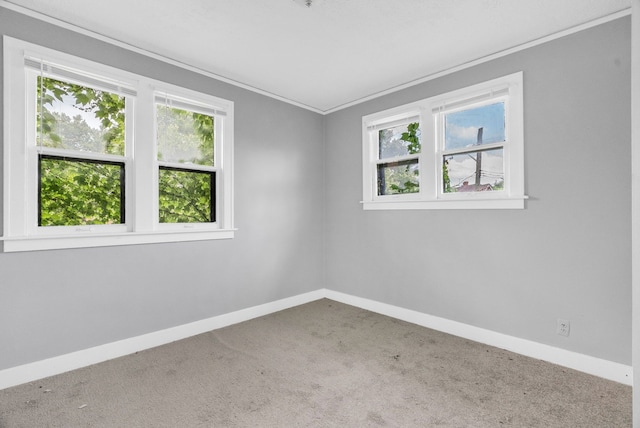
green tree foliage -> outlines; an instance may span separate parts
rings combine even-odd
[[[37,86],[37,124],[38,144],[46,147],[120,155],[124,155],[124,119],[125,99],[115,94],[54,79],[38,77]],[[124,223],[123,209],[122,211],[124,176],[123,171],[124,165],[104,162],[90,162],[70,157],[40,156],[39,226],[50,226],[113,224]],[[92,127],[85,121],[87,117],[94,118],[99,127]],[[61,111],[63,107],[78,114],[71,116]]]
[[[124,155],[125,145],[125,98],[116,94],[58,80],[49,78],[38,77],[38,110],[37,114],[39,143],[47,147],[51,147],[118,155]],[[90,139],[74,138],[82,128],[97,129],[89,127],[84,120],[82,113],[97,120],[100,127]],[[55,111],[56,106],[67,106],[76,110],[79,114],[73,116],[76,127],[64,126],[68,118],[67,114]]]
[[[455,188],[452,188],[451,185],[448,168],[448,159],[444,158],[446,159],[443,159],[443,172],[442,170],[443,176],[443,192],[446,193],[450,193],[455,191]]]
[[[86,225],[103,224],[118,224],[124,222],[121,213],[121,188],[124,165],[88,162],[76,160],[62,160],[57,158],[41,157],[40,162],[41,185],[40,202],[40,226],[47,226]]]
[[[176,163],[214,166],[214,118],[207,115],[166,106],[157,105],[158,137],[158,159]],[[159,181],[159,222],[164,223],[177,223],[208,222],[213,221],[212,204],[213,191],[212,184],[212,173],[201,172],[196,170],[190,171],[171,169],[161,169]]]
[[[162,105],[156,105],[158,127],[157,131],[158,145],[158,160],[163,160],[171,162],[212,166],[214,165],[214,119],[210,116]]]
[[[407,132],[403,132],[401,136],[401,140],[408,142],[407,149],[410,154],[415,154],[420,153],[421,149],[420,135],[419,130],[419,122],[415,122],[409,124],[407,128]]]
[[[161,169],[159,177],[159,222],[164,223],[182,223],[209,222],[213,220],[212,205],[212,173],[204,173],[171,169]]]
[[[379,171],[379,178],[380,194],[392,194],[415,193],[419,192],[419,170],[414,162],[405,162],[397,165],[391,164]],[[396,155],[417,154],[421,152],[420,130],[418,122],[414,122],[407,125],[407,130],[401,134],[400,139],[393,139],[390,134],[391,130],[381,130],[380,141],[389,141],[389,145],[385,151]]]
[[[38,77],[37,125],[38,144],[45,147],[106,154],[125,155],[125,98],[115,94],[50,78]],[[61,156],[41,155],[40,162],[39,225],[44,226],[62,226],[124,223],[124,164],[98,161],[89,161]],[[213,173],[171,169],[163,169],[160,173],[159,194],[159,213],[161,222],[212,222]],[[213,166],[214,117],[178,109],[172,109],[171,123],[165,130],[165,147],[172,155],[171,162],[202,165]],[[184,153],[196,154],[183,157]]]

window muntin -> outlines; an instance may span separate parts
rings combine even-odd
[[[233,238],[233,103],[225,100],[82,59],[4,36],[4,100],[3,235],[0,239],[4,252]],[[176,94],[172,107],[190,110],[211,117],[215,129],[213,153],[207,157],[170,159],[175,162],[158,161],[155,138],[156,130],[155,114],[158,92]],[[207,223],[161,222],[159,212],[160,166],[165,171],[178,168],[189,169],[188,177],[201,183],[206,194],[190,195],[190,202],[205,200]],[[91,108],[91,99],[109,95],[116,104],[124,102],[124,107],[113,109],[106,115]],[[75,217],[63,212],[62,202],[80,193],[87,204]],[[60,181],[51,171],[52,167],[73,175],[77,188],[58,193]],[[107,144],[114,136],[100,131],[100,121],[122,114],[110,132],[119,134],[119,144]],[[88,198],[95,193],[109,195],[109,214],[96,213],[96,202]],[[87,187],[95,178],[97,169],[109,170],[102,187]],[[64,86],[62,92],[47,93],[52,85]],[[81,93],[80,102],[73,95],[68,98],[70,92]],[[43,215],[41,206],[50,211],[51,216]],[[180,103],[184,100],[190,101],[186,106]]]
[[[524,175],[522,73],[516,73],[504,77],[363,117],[363,209],[407,209],[524,208]],[[401,143],[402,128],[414,123],[419,125],[420,151],[411,152]],[[411,181],[405,178],[411,174]]]

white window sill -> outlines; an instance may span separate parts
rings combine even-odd
[[[485,198],[464,199],[415,200],[371,201],[362,202],[363,210],[431,210],[454,209],[524,209],[524,202],[527,196],[520,197],[500,198],[491,199]]]
[[[3,243],[3,253],[15,252],[78,248],[130,245],[160,243],[228,239],[232,239],[236,229],[215,229],[217,230],[167,231],[138,232],[80,235],[56,235],[44,236],[10,237],[0,238]]]

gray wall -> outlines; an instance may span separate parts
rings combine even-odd
[[[625,364],[631,363],[630,112],[630,20],[625,18],[334,113],[324,117],[0,8],[1,33],[234,101],[236,110],[235,171],[236,225],[239,229],[234,240],[0,254],[0,370],[225,313],[325,287]],[[361,116],[522,70],[525,74],[525,122],[526,190],[531,197],[524,211],[363,211],[361,207]],[[569,339],[554,334],[557,317],[571,319],[572,329]]]
[[[224,98],[235,102],[235,218],[238,229],[234,240],[18,253],[0,253],[0,370],[7,368],[218,315],[310,291],[323,288],[323,117],[317,114],[37,21],[5,9],[0,9],[0,30],[4,34]]]
[[[331,114],[326,118],[327,284],[328,288],[624,364],[631,364],[631,302],[630,21],[627,17],[455,73]],[[522,70],[524,74],[526,192],[530,197],[525,210],[362,211],[361,116]],[[567,338],[555,334],[557,317],[571,320],[571,335]]]

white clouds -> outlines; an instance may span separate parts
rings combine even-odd
[[[476,143],[477,139],[478,127],[473,126],[465,127],[454,124],[447,124],[446,130],[447,134],[447,143],[451,143],[455,146],[458,147],[462,145],[467,145]]]
[[[476,152],[471,154],[455,155],[449,159],[448,168],[450,181],[453,187],[460,185],[465,181],[474,182],[476,170]],[[502,150],[483,151],[482,166],[483,176],[481,180],[481,184],[494,184],[501,179],[500,176],[504,174],[503,169],[503,161]]]

